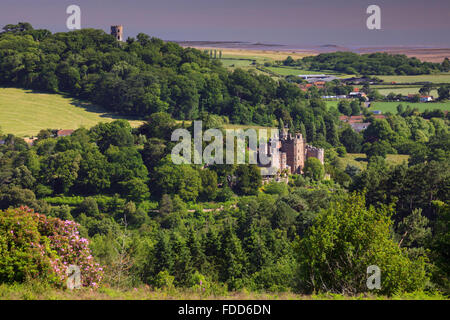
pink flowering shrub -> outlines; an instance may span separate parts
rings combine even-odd
[[[66,271],[69,265],[75,264],[80,268],[82,285],[86,287],[97,287],[103,276],[103,269],[94,260],[88,246],[88,240],[79,236],[78,224],[72,221],[63,221],[59,219],[39,214],[26,207],[18,209],[9,209],[5,211],[0,211],[0,282],[23,282],[27,277],[44,279],[55,285],[64,285],[67,278]]]

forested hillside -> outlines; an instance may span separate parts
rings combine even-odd
[[[447,58],[442,64],[427,62],[422,62],[416,58],[409,58],[404,55],[394,55],[386,53],[359,54],[351,52],[336,52],[332,53],[325,53],[315,56],[311,56],[296,60],[289,57],[282,63],[287,66],[298,66],[304,69],[320,71],[326,70],[350,74],[377,75],[412,75],[429,74],[435,72],[446,72],[450,70],[450,65]]]
[[[99,30],[87,29],[73,32],[52,34],[44,30],[33,30],[30,25],[22,26],[11,26],[0,35],[0,84],[54,92],[67,92],[75,96],[87,99],[104,107],[108,110],[124,114],[132,114],[144,117],[156,112],[164,111],[169,113],[178,119],[196,119],[201,111],[205,111],[228,117],[237,123],[255,123],[263,125],[271,125],[276,113],[282,106],[291,104],[302,95],[301,91],[285,83],[279,84],[268,77],[237,70],[231,74],[221,67],[217,60],[210,60],[208,56],[199,50],[182,48],[175,43],[167,42],[141,34],[125,43],[119,43],[111,36]]]
[[[229,72],[202,53],[141,34],[122,44],[102,31],[87,29],[73,32],[52,34],[44,30],[33,30],[27,23],[8,27],[0,36],[0,85],[66,93],[94,102],[111,111],[139,115],[146,120],[143,126],[133,129],[126,120],[98,124],[90,129],[80,128],[68,136],[56,137],[54,128],[43,129],[31,145],[8,132],[0,132],[0,283],[10,285],[39,280],[57,288],[64,286],[66,265],[76,264],[84,268],[83,286],[93,288],[104,287],[129,288],[146,285],[154,289],[181,288],[218,296],[230,291],[289,292],[306,294],[325,292],[352,295],[366,293],[390,295],[412,292],[427,294],[449,294],[449,230],[450,138],[447,116],[441,112],[423,112],[399,106],[397,113],[378,119],[366,111],[361,118],[371,125],[361,133],[354,131],[350,125],[339,121],[339,109],[327,106],[315,91],[303,92],[297,85],[239,69]],[[307,160],[302,174],[283,175],[289,182],[262,181],[260,168],[255,165],[174,164],[171,158],[173,130],[183,127],[191,131],[194,119],[203,120],[203,127],[224,129],[229,123],[269,125],[301,132],[311,144],[325,148],[324,165],[316,158]],[[367,266],[377,265],[382,271],[382,287],[371,292],[366,284]],[[366,153],[366,170],[344,162],[347,153]],[[408,162],[393,166],[386,159],[387,154],[408,154]],[[348,102],[349,112],[360,113],[360,104]]]

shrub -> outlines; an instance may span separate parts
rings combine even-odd
[[[157,275],[154,281],[154,283],[157,288],[166,289],[170,289],[174,288],[174,283],[173,285],[174,280],[174,276],[170,275],[168,271],[166,270],[162,271],[160,271]]]
[[[308,158],[305,162],[304,172],[306,177],[312,178],[314,180],[319,181],[323,179],[325,172],[324,166],[322,164],[317,158]]]
[[[95,263],[88,247],[88,240],[79,236],[78,229],[79,225],[72,221],[50,217],[37,213],[25,206],[18,209],[9,209],[5,211],[0,211],[0,282],[24,282],[28,278],[45,280],[54,285],[63,285],[67,277],[66,272],[69,265],[77,265],[81,271],[82,285],[88,287],[97,287],[103,276],[103,269]]]
[[[336,203],[328,209],[321,212],[313,225],[307,232],[306,237],[301,240],[299,247],[300,279],[302,279],[300,286],[307,291],[325,291],[333,293],[350,294],[355,294],[369,291],[366,285],[367,275],[366,271],[368,266],[375,265],[381,269],[381,289],[376,291],[383,294],[391,295],[398,292],[411,292],[423,289],[428,279],[426,272],[427,265],[423,257],[411,260],[404,249],[399,248],[398,244],[394,242],[390,233],[392,208],[382,207],[377,209],[373,207],[365,208],[365,195],[353,194],[344,203]]]

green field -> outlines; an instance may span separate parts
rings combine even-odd
[[[278,74],[282,76],[295,75],[293,76],[302,75],[303,75],[324,74],[321,72],[317,72],[305,70],[297,69],[299,68],[287,67],[283,67],[279,66],[281,67],[264,67],[274,73]]]
[[[361,170],[366,169],[367,165],[367,158],[365,154],[353,154],[347,153],[344,158],[339,158],[344,161],[344,166],[345,168],[348,164],[353,165],[361,169]],[[403,162],[407,162],[409,158],[409,155],[390,154],[386,156],[386,161],[388,164],[395,165],[399,165],[403,163]]]
[[[383,80],[387,83],[393,83],[391,82],[400,83],[415,83],[420,82],[443,83],[450,83],[450,73],[445,73],[441,74],[422,75],[404,76],[373,76]]]
[[[220,60],[222,63],[224,67],[229,68],[248,67],[252,66],[253,60],[245,59],[238,59],[228,58],[224,58]]]
[[[378,110],[384,113],[388,112],[397,113],[397,105],[402,104],[405,108],[409,105],[412,108],[418,108],[419,111],[422,112],[426,110],[433,110],[437,109],[445,111],[450,111],[450,101],[445,102],[422,103],[400,102],[371,102],[371,106],[368,110]]]
[[[0,88],[0,127],[3,133],[11,133],[15,135],[23,137],[36,135],[41,129],[76,129],[82,126],[89,128],[100,122],[110,122],[120,118],[120,117],[107,112],[89,103],[61,95],[56,94],[36,93],[30,90],[26,90],[13,88]],[[140,125],[143,121],[135,120],[130,120],[130,124],[135,127]]]
[[[419,94],[419,89],[420,91],[421,86],[413,85],[372,85],[371,88],[374,89],[378,90],[379,93],[383,95],[387,95],[392,92],[396,94],[401,94],[405,96],[409,95],[410,94]],[[437,89],[434,89],[430,91],[430,95],[434,97],[438,97]]]

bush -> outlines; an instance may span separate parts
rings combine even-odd
[[[426,272],[427,265],[423,256],[413,260],[409,258],[406,251],[398,246],[392,238],[390,230],[392,222],[390,218],[393,208],[383,207],[377,209],[373,207],[365,208],[365,195],[353,194],[344,203],[336,203],[327,210],[322,211],[316,219],[315,223],[307,232],[306,237],[301,240],[298,248],[299,254],[301,288],[307,291],[325,291],[333,293],[350,294],[364,293],[368,291],[366,284],[367,276],[366,271],[368,266],[375,265],[381,269],[381,289],[376,291],[383,294],[391,295],[398,292],[411,292],[423,289],[428,279]]]
[[[305,176],[313,179],[317,181],[319,181],[323,179],[325,172],[324,167],[320,161],[321,160],[319,160],[315,158],[310,158],[305,161],[305,165],[304,170]]]
[[[264,186],[264,192],[268,194],[278,195],[283,196],[287,194],[288,193],[288,189],[287,185],[288,184],[275,182],[274,181]]]
[[[174,276],[170,275],[168,271],[166,270],[162,271],[160,271],[157,275],[154,281],[154,285],[158,288],[165,289],[170,289],[174,288]]]
[[[49,217],[37,213],[26,207],[18,209],[9,209],[0,213],[0,282],[23,282],[29,279],[41,279],[55,285],[63,285],[67,277],[66,272],[69,265],[77,265],[81,271],[82,285],[88,287],[97,287],[103,276],[103,269],[95,263],[88,247],[88,240],[80,237],[78,230],[79,225],[72,221]]]

